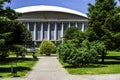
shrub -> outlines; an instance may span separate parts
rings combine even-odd
[[[49,41],[43,41],[40,46],[40,53],[42,54],[46,54],[48,56],[52,53],[56,53],[56,47],[53,42]]]
[[[98,59],[99,52],[103,50],[104,49],[104,45],[103,47],[97,46],[95,46],[97,45],[101,45],[101,43],[95,43],[97,44],[95,45],[93,45],[93,43],[88,42],[90,41],[85,40],[81,43],[81,47],[79,48],[77,48],[75,44],[71,41],[66,41],[66,43],[64,43],[59,46],[57,51],[59,59],[66,63],[68,63],[72,65],[73,66],[77,66],[75,67],[81,66],[85,66],[91,64],[89,63],[94,63],[99,60]]]

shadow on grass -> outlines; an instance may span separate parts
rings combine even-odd
[[[109,59],[120,60],[120,56],[106,56],[105,59]]]
[[[13,57],[15,58],[7,58],[1,61],[0,64],[2,65],[6,65],[7,63],[7,65],[12,63],[19,62],[30,61],[34,61],[34,59],[32,58],[17,58]]]
[[[75,66],[70,65],[66,66],[63,67],[66,68],[97,68],[106,67],[106,65],[96,64],[90,64],[90,65],[78,66],[77,67]]]
[[[100,62],[100,61],[94,64],[85,65],[77,67],[75,66],[69,65],[63,67],[65,68],[96,68],[107,67],[107,65],[111,65],[118,64],[120,65],[120,56],[108,56],[105,58],[105,62],[104,63]]]
[[[18,72],[23,71],[27,71],[25,70],[29,71],[32,70],[28,67],[23,67],[19,66],[15,68],[14,69]],[[8,68],[2,67],[0,67],[0,72],[2,73],[11,72],[11,67],[6,67]]]
[[[98,62],[98,64],[103,64],[106,65],[104,64],[111,65],[116,64],[120,64],[120,61],[105,61],[104,63]]]

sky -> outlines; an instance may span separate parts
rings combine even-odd
[[[95,2],[95,0],[11,0],[11,3],[9,4],[5,4],[5,6],[9,6],[13,9],[15,9],[28,6],[44,5],[55,6],[63,7],[75,10],[81,12],[85,14],[88,13],[88,3],[90,3],[94,4]],[[120,1],[119,3],[118,0],[115,1],[117,1],[117,5],[120,5]]]

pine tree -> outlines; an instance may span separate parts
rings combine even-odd
[[[114,49],[116,48],[116,44],[117,44],[118,44],[119,41],[117,40],[120,40],[118,38],[116,39],[116,37],[115,35],[119,33],[120,31],[120,17],[119,12],[117,8],[115,0],[95,0],[95,4],[93,5],[94,4],[89,4],[89,8],[88,11],[89,9],[88,17],[89,19],[88,24],[89,30],[88,28],[89,41],[93,41],[98,40],[103,41],[106,45],[107,49]],[[117,43],[116,42],[116,40],[118,41]],[[119,35],[117,35],[118,36],[119,38]],[[117,46],[120,47],[119,45]]]
[[[9,53],[9,50],[13,50],[13,49],[12,45],[17,44],[22,45],[27,43],[32,40],[31,39],[30,31],[27,30],[27,29],[22,23],[14,21],[16,19],[17,19],[20,14],[20,13],[15,12],[14,10],[9,7],[5,7],[3,6],[5,2],[11,3],[10,2],[10,0],[0,0],[0,59],[3,58],[5,58],[7,54],[8,51]],[[15,42],[16,41],[18,42]]]

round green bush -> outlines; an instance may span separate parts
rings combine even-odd
[[[50,41],[43,41],[40,46],[40,53],[43,54],[47,54],[45,55],[49,56],[53,53],[56,53],[56,47],[54,43]]]

